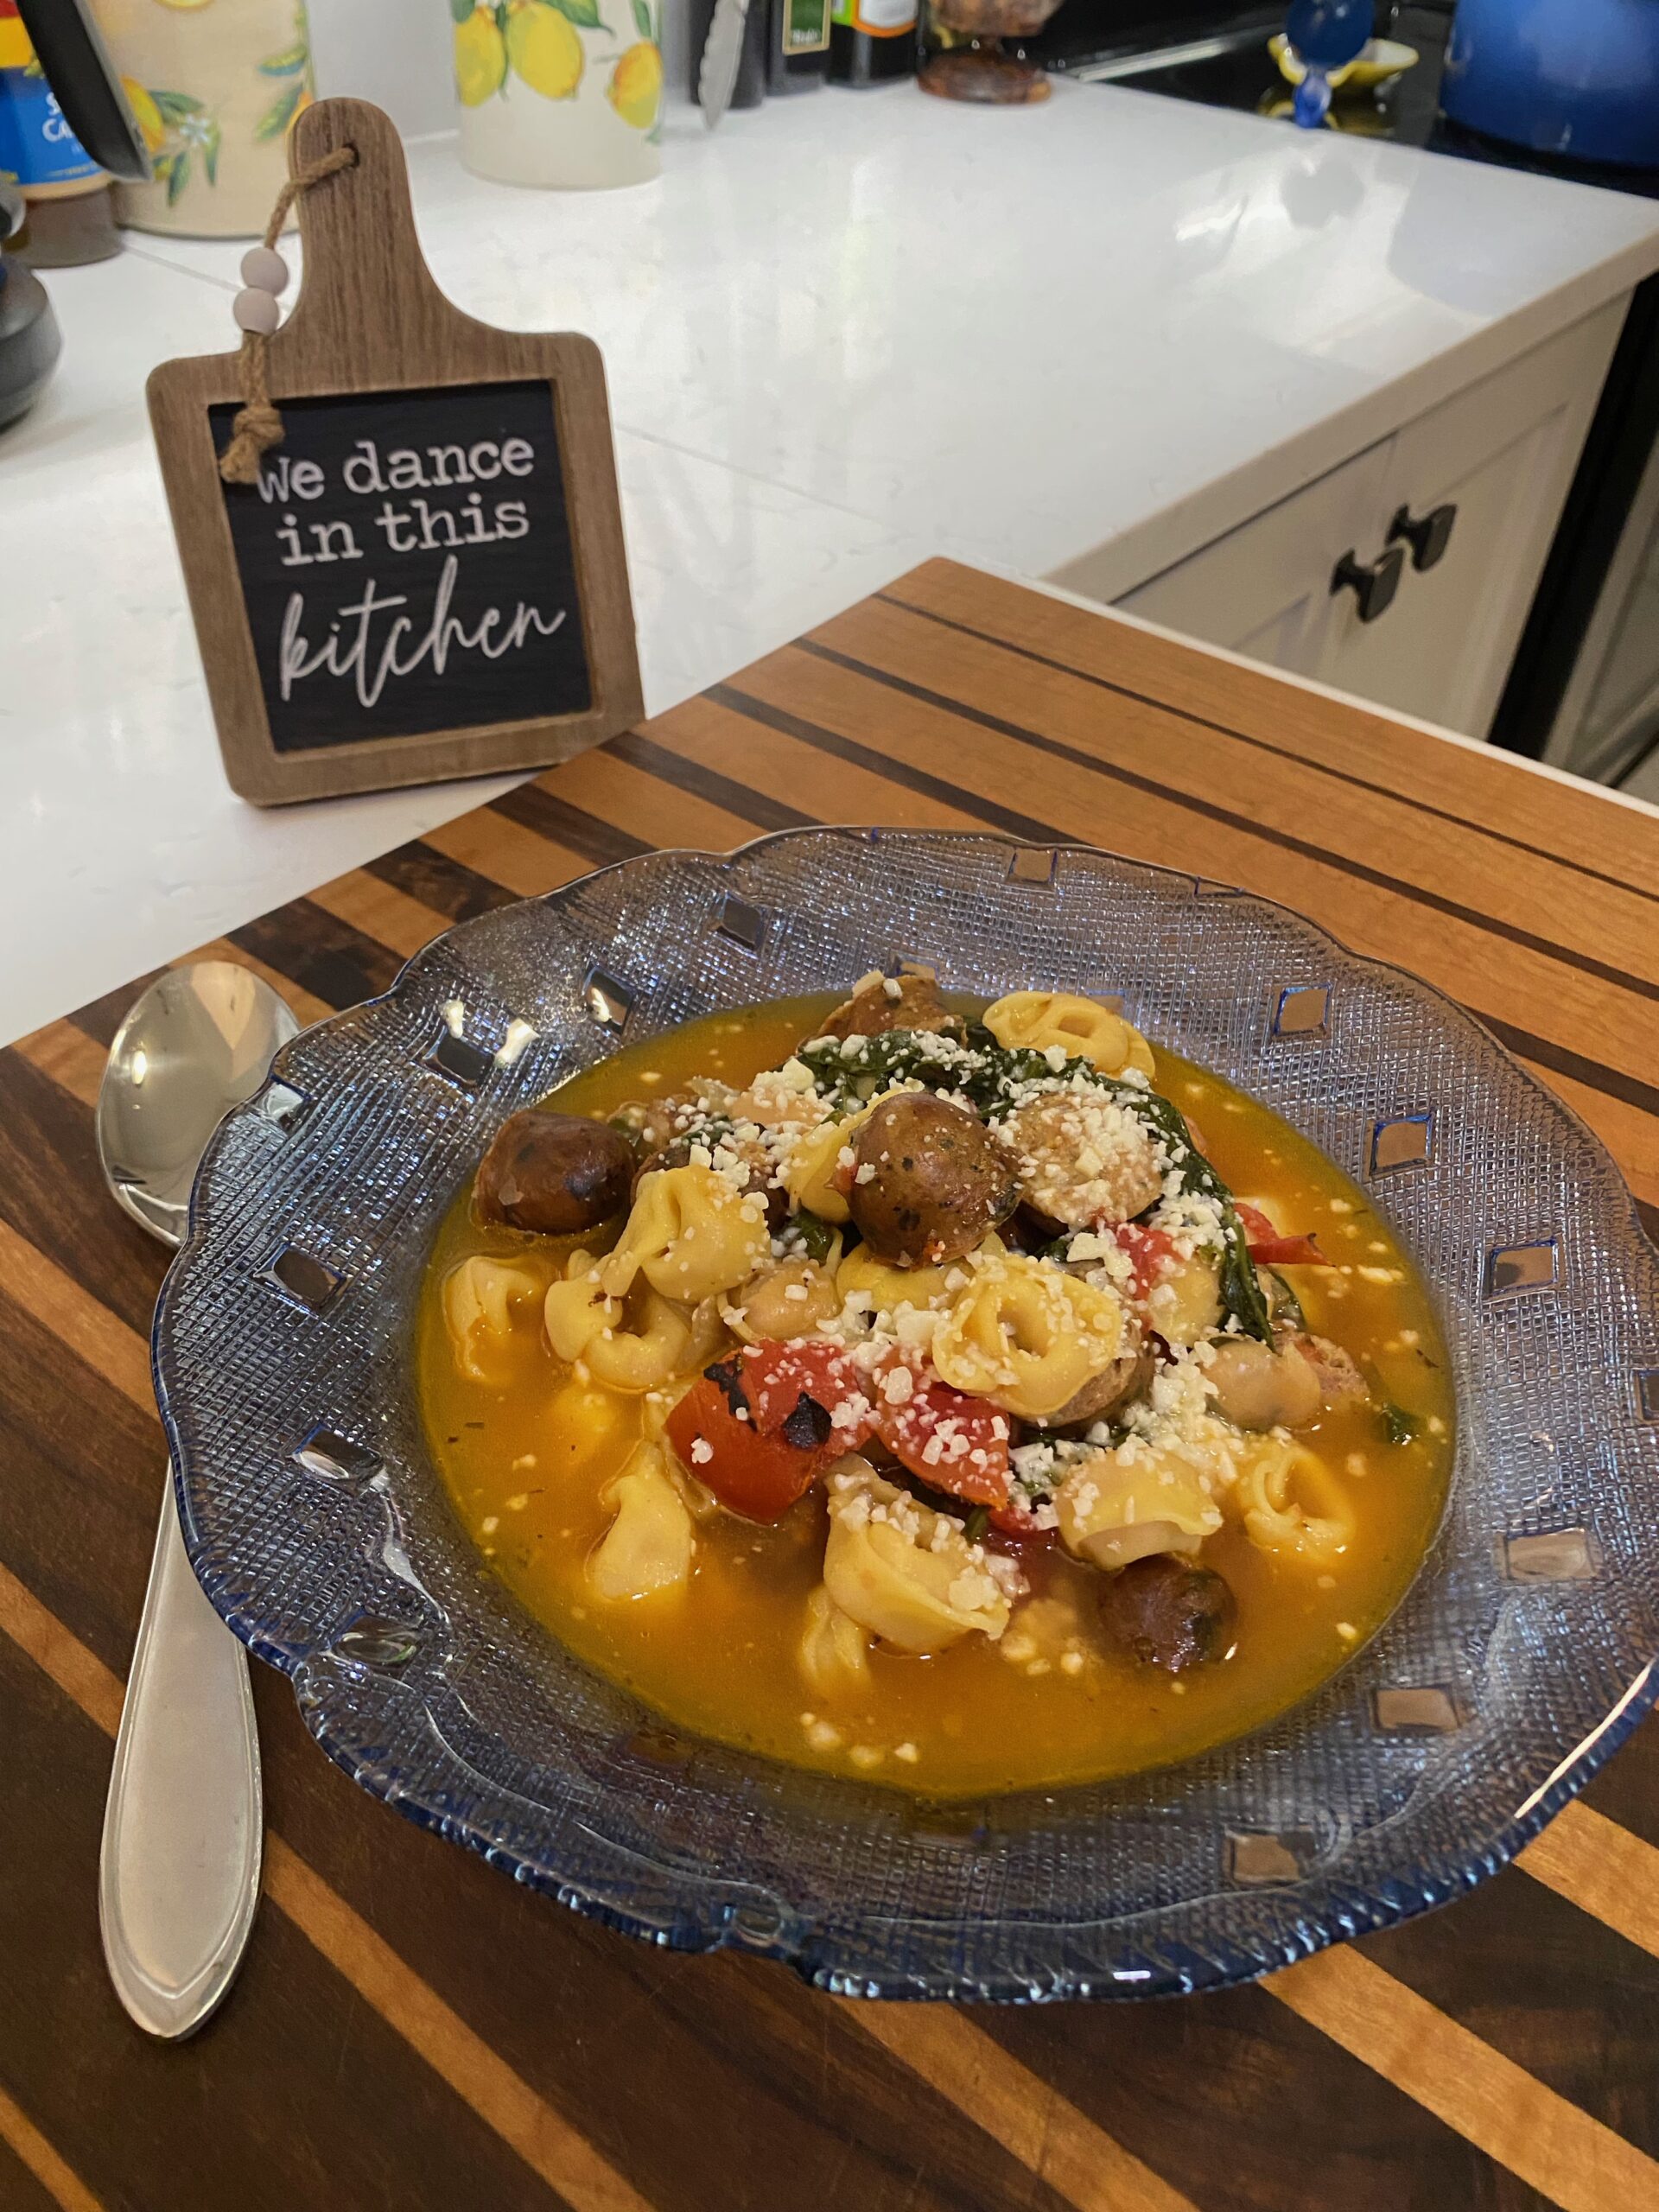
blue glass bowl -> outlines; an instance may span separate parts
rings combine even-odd
[[[414,958],[389,994],[303,1033],[281,1053],[268,1088],[220,1127],[156,1316],[156,1363],[189,1553],[214,1605],[249,1647],[287,1672],[315,1738],[365,1789],[585,1913],[664,1945],[753,1949],[845,1993],[999,1999],[1149,1995],[1232,1983],[1446,1900],[1502,1866],[1577,1791],[1653,1701],[1659,1624],[1659,1270],[1608,1154],[1568,1111],[1444,996],[1262,899],[1077,847],[1030,848],[991,836],[826,830],[768,837],[728,857],[678,852],[645,856],[456,927]],[[1460,1428],[1452,1497],[1438,1540],[1397,1612],[1333,1680],[1269,1726],[1181,1766],[1113,1783],[931,1807],[891,1789],[796,1770],[683,1734],[568,1655],[482,1568],[429,1462],[410,1382],[410,1319],[436,1224],[503,1118],[615,1046],[715,1008],[831,986],[901,957],[931,961],[948,986],[987,995],[1035,983],[1119,995],[1137,1025],[1271,1103],[1368,1188],[1432,1287],[1454,1363]]]

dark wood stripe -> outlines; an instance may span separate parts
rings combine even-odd
[[[560,798],[540,781],[521,785],[492,802],[493,810],[576,853],[596,867],[607,866],[654,849],[651,843]]]
[[[1065,841],[1071,834],[1036,817],[1019,815],[956,785],[887,757],[795,714],[754,697],[732,683],[712,686],[706,696],[734,712],[911,790],[982,820],[991,826],[1025,838]],[[1512,1051],[1643,1110],[1659,1115],[1659,1088],[1544,1039],[1471,1005],[1467,1010]],[[825,654],[843,663],[844,656]]]
[[[365,863],[366,872],[454,922],[466,920],[512,901],[513,894],[481,874],[451,860],[417,839]]]
[[[1659,1713],[1646,1718],[1617,1754],[1592,1782],[1585,1793],[1585,1802],[1603,1815],[1615,1821],[1659,1850]]]
[[[728,683],[712,685],[703,696],[757,723],[797,739],[824,753],[871,772],[898,785],[967,814],[1010,835],[1035,840],[1062,839],[1065,834],[1048,823],[1007,808],[823,728]]]
[[[1573,967],[1641,997],[1659,1002],[1659,982],[1651,982],[1421,886],[1182,789],[1152,778],[898,676],[808,638],[798,640],[799,650],[947,715],[951,715],[1016,742],[1273,845],[1517,944],[1548,959]],[[1179,709],[1162,709],[1179,720]]]
[[[102,1301],[147,1340],[156,1296],[166,1261],[160,1247],[114,1205],[105,1189],[97,1154],[92,1115],[14,1052],[0,1052],[0,1218],[75,1280],[95,1272]]]
[[[1360,1947],[1374,1961],[1583,2110],[1651,2156],[1659,2152],[1659,2071],[1652,2059],[1659,2043],[1659,1961],[1541,1884],[1512,1869],[1461,1899],[1455,1914],[1427,1916],[1364,1941]]]
[[[1360,776],[1299,749],[1278,746],[1231,723],[1217,721],[1151,693],[1106,677],[926,607],[888,590],[871,596],[905,613],[1096,688],[1185,719],[1279,759],[1293,760],[1326,777],[1448,823],[1459,829],[1595,880],[1631,895],[1659,903],[1659,893],[1523,839],[1398,788]]]
[[[231,942],[335,1008],[354,1004],[388,990],[404,963],[399,956],[306,899],[299,899],[231,932]]]
[[[1508,2176],[1439,2120],[1256,1988],[1154,2005],[989,2009],[975,2017],[998,2042],[1033,2069],[1127,2148],[1155,2164],[1210,2212],[1460,2212],[1478,2206],[1538,2212],[1548,2201]]]
[[[263,1911],[233,1998],[186,2053],[138,2035],[108,1993],[95,1915],[99,1808],[109,1771],[108,1738],[11,1645],[0,1637],[0,1697],[6,1716],[7,1786],[0,1794],[0,1954],[6,1958],[7,2001],[0,2009],[0,2075],[67,2164],[107,2206],[164,2212],[188,2204],[266,2212],[418,2202],[539,2212],[556,2202],[373,2011],[360,2003],[280,1912]],[[416,2200],[397,2176],[420,2177]]]
[[[605,750],[663,781],[720,807],[766,832],[809,826],[815,819],[773,797],[691,760],[637,731],[611,740]]]
[[[305,1739],[281,1683],[260,1682],[261,1734],[280,1794],[283,1834],[544,2099],[577,2115],[589,2138],[662,2212],[713,2212],[728,2206],[823,2208],[836,2212],[964,2212],[993,2206],[1061,2212],[1060,2201],[944,2101],[903,2075],[832,2005],[779,1969],[734,1959],[695,1959],[631,1942],[508,1884],[472,1856],[365,1806],[349,1782]],[[374,1850],[362,1847],[372,1816]]]
[[[1468,1009],[1512,1052],[1651,1115],[1659,1116],[1659,1088],[1476,1008]]]
[[[10,1300],[0,1295],[0,1390],[7,1413],[5,1497],[0,1514],[4,1563],[73,1635],[113,1671],[124,1675],[140,1609],[164,1477],[165,1447],[158,1417],[132,1403],[67,1351],[62,1344]],[[65,1414],[68,1405],[76,1410],[73,1427]]]
[[[165,971],[160,969],[144,973],[131,982],[74,1010],[68,1018],[108,1051],[122,1020],[137,997]]]

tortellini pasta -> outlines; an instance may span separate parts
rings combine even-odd
[[[602,1502],[614,1507],[614,1519],[588,1559],[588,1580],[597,1597],[613,1602],[646,1599],[683,1588],[690,1580],[696,1543],[691,1515],[658,1446],[641,1442],[601,1494]]]
[[[1144,1036],[1120,1015],[1095,1000],[1064,992],[1020,991],[1009,994],[994,1002],[983,1017],[985,1026],[1004,1047],[1043,1051],[1058,1045],[1069,1057],[1084,1057],[1105,1073],[1115,1076],[1132,1068],[1150,1079],[1155,1071],[1152,1050]]]
[[[621,1238],[601,1269],[604,1291],[615,1297],[627,1292],[639,1273],[663,1295],[694,1303],[741,1284],[771,1253],[765,1202],[756,1195],[737,1191],[724,1177],[709,1168],[690,1165],[653,1171],[641,1177]]]
[[[915,1653],[942,1650],[975,1630],[994,1641],[1001,1636],[1009,1617],[1010,1599],[982,1553],[977,1559],[957,1526],[916,1503],[906,1492],[878,1478],[867,1462],[854,1456],[842,1462],[830,1484],[830,1532],[823,1561],[823,1587],[830,1602],[855,1623],[897,1649]]]
[[[798,1206],[838,1227],[851,1219],[847,1197],[836,1185],[836,1179],[843,1166],[842,1152],[850,1152],[855,1137],[877,1106],[894,1092],[889,1089],[840,1121],[826,1121],[811,1128],[796,1142],[780,1172],[783,1185]]]
[[[1199,1470],[1173,1449],[1142,1446],[1126,1467],[1116,1452],[1102,1450],[1079,1461],[1054,1495],[1060,1536],[1070,1552],[1111,1571],[1141,1557],[1160,1553],[1192,1554],[1222,1526],[1222,1513],[1205,1488]]]
[[[1153,1285],[1143,1303],[1148,1325],[1169,1344],[1180,1350],[1195,1344],[1219,1326],[1223,1313],[1217,1264],[1211,1255],[1201,1249],[1180,1262]]]
[[[514,1310],[531,1304],[543,1296],[544,1277],[531,1267],[477,1254],[461,1262],[444,1280],[442,1306],[458,1369],[469,1381],[487,1382],[495,1377],[492,1351],[499,1348],[512,1329]]]
[[[890,1314],[906,1303],[918,1309],[946,1307],[956,1294],[948,1287],[948,1277],[957,1269],[941,1266],[903,1268],[877,1258],[866,1245],[859,1245],[842,1261],[836,1273],[836,1288],[843,1303],[849,1295],[863,1294],[871,1300],[874,1311]]]
[[[590,1344],[605,1331],[619,1325],[622,1313],[622,1300],[606,1293],[598,1265],[587,1252],[578,1251],[571,1255],[563,1280],[556,1280],[547,1289],[543,1302],[543,1323],[551,1349],[559,1359],[572,1363],[584,1357]]]
[[[957,1389],[985,1397],[1020,1417],[1041,1420],[1065,1407],[1087,1382],[1113,1363],[1123,1346],[1125,1314],[1116,1292],[1081,1281],[1027,1255],[1005,1254],[973,1261],[970,1285],[961,1293],[931,1338],[931,1359],[942,1379]]]
[[[799,1669],[810,1688],[827,1697],[868,1685],[870,1675],[868,1630],[837,1606],[826,1588],[821,1584],[807,1599],[805,1624],[798,1649]]]
[[[1270,1437],[1253,1445],[1243,1459],[1234,1497],[1249,1538],[1261,1548],[1306,1566],[1323,1566],[1340,1555],[1352,1541],[1357,1522],[1351,1503],[1336,1474],[1314,1451],[1301,1444]]]
[[[601,1270],[584,1252],[572,1255],[565,1279],[550,1286],[543,1302],[544,1326],[556,1357],[570,1362],[582,1362],[590,1380],[620,1392],[639,1393],[658,1389],[676,1376],[696,1370],[712,1356],[721,1339],[721,1326],[713,1298],[694,1308],[663,1296],[642,1276],[626,1299],[606,1292]]]

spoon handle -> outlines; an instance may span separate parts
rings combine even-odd
[[[117,1743],[100,1854],[99,1912],[105,1956],[118,1994],[135,2022],[156,2037],[187,2037],[207,2018],[234,1979],[257,1903],[263,1840],[259,1753],[246,1656],[200,1589],[184,1548],[170,1470]]]

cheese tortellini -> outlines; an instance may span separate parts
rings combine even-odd
[[[893,1093],[889,1090],[843,1118],[823,1122],[797,1141],[781,1170],[781,1181],[796,1205],[838,1227],[850,1220],[850,1208],[846,1196],[836,1185],[836,1179],[846,1164],[842,1154],[850,1152],[855,1137],[878,1106]]]
[[[496,1377],[493,1352],[500,1351],[513,1325],[514,1313],[542,1298],[545,1278],[532,1267],[476,1254],[461,1262],[445,1279],[442,1292],[443,1315],[459,1371],[470,1381],[486,1382]]]
[[[860,1626],[896,1649],[916,1653],[942,1650],[975,1630],[995,1642],[1007,1626],[1011,1602],[982,1552],[976,1558],[957,1523],[920,1505],[906,1491],[879,1478],[868,1462],[854,1455],[832,1471],[829,1491],[830,1531],[823,1562],[823,1588],[832,1604]]]
[[[984,1396],[1016,1416],[1041,1420],[1070,1403],[1084,1384],[1112,1364],[1123,1346],[1126,1317],[1115,1292],[1092,1285],[1028,1256],[1004,1254],[974,1259],[971,1279],[932,1336],[931,1357],[940,1377],[956,1389]]]
[[[692,1516],[658,1446],[642,1441],[601,1493],[601,1502],[614,1507],[614,1518],[588,1561],[587,1578],[596,1596],[613,1602],[646,1599],[684,1588],[690,1577],[696,1545]]]
[[[712,1356],[721,1339],[721,1325],[712,1299],[694,1308],[665,1297],[642,1277],[625,1300],[605,1290],[601,1269],[583,1252],[572,1255],[565,1279],[550,1286],[543,1302],[544,1324],[550,1343],[559,1359],[582,1363],[592,1381],[622,1393],[656,1391],[674,1378],[696,1371]]]
[[[738,1192],[728,1179],[710,1168],[690,1165],[651,1172],[640,1179],[623,1236],[600,1270],[603,1289],[614,1297],[627,1292],[639,1273],[663,1295],[694,1303],[741,1284],[771,1253],[765,1200],[755,1194]]]
[[[826,1587],[821,1584],[807,1599],[805,1624],[797,1651],[801,1671],[810,1688],[825,1696],[867,1687],[869,1681],[868,1631],[836,1604]]]
[[[843,1303],[849,1295],[862,1294],[872,1300],[872,1311],[892,1314],[906,1303],[918,1310],[947,1307],[954,1296],[946,1279],[957,1269],[937,1265],[905,1268],[877,1258],[866,1245],[858,1246],[841,1262],[836,1274],[836,1287]]]
[[[1132,1068],[1150,1079],[1155,1071],[1152,1050],[1144,1036],[1120,1015],[1096,1001],[1065,992],[1022,991],[1007,994],[993,1003],[984,1014],[984,1025],[1004,1047],[1044,1051],[1057,1045],[1070,1057],[1083,1057],[1109,1076]]]
[[[1336,1474],[1316,1452],[1300,1443],[1269,1436],[1253,1445],[1243,1461],[1234,1496],[1249,1537],[1259,1547],[1305,1566],[1323,1566],[1341,1554],[1352,1541],[1357,1523],[1352,1505]]]
[[[1162,1553],[1192,1554],[1222,1526],[1222,1514],[1205,1487],[1200,1471],[1174,1449],[1142,1447],[1130,1465],[1122,1465],[1116,1453],[1103,1450],[1090,1454],[1072,1469],[1054,1495],[1060,1535],[1070,1552],[1110,1571],[1143,1556]]]

